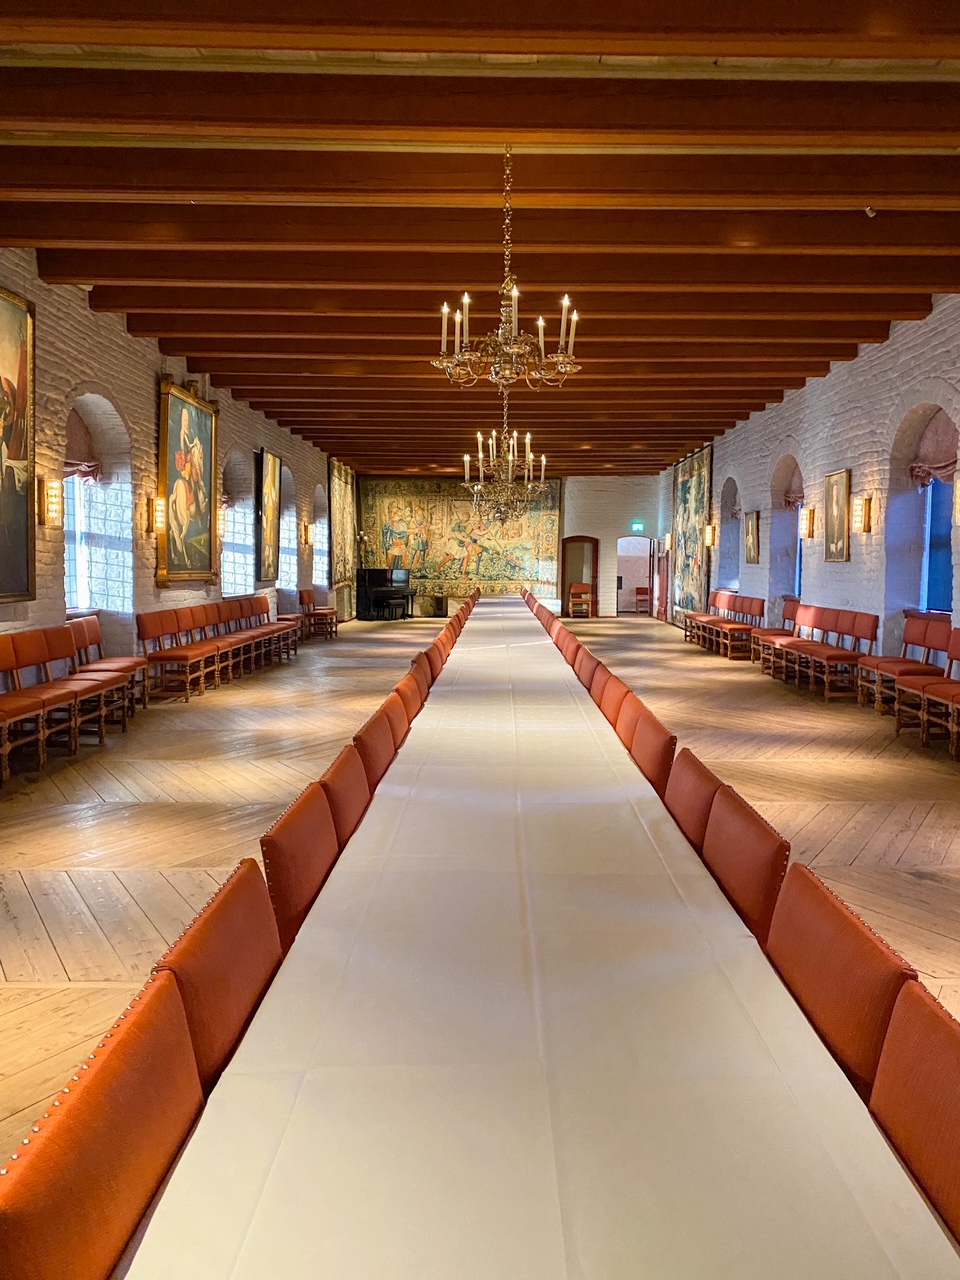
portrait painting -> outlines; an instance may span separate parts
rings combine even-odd
[[[443,479],[360,478],[362,525],[368,536],[367,559],[368,567],[401,568],[409,570],[411,588],[423,595],[467,595],[479,584],[486,594],[514,594],[524,584],[540,595],[556,593],[559,540],[559,482],[551,482],[517,519],[504,522],[483,520],[459,481]]]
[[[673,606],[680,613],[702,610],[705,606],[707,588],[705,531],[710,505],[712,451],[709,446],[678,463],[674,469],[674,505],[672,566],[673,574]]]
[[[744,518],[745,544],[745,563],[750,564],[760,564],[759,524],[760,516],[759,511],[746,512]]]
[[[161,383],[158,496],[165,504],[166,521],[157,530],[158,555],[157,582],[161,587],[175,582],[215,580],[217,575],[213,521],[217,505],[217,406],[168,381]]]
[[[34,353],[34,323],[33,304],[0,288],[0,603],[35,599]]]
[[[830,563],[845,562],[850,560],[850,485],[851,473],[849,468],[825,475],[824,484],[824,561]]]
[[[263,447],[256,455],[257,518],[256,522],[257,568],[257,580],[261,582],[275,581],[279,573],[281,458]]]

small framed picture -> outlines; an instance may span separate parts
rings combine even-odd
[[[760,512],[757,510],[744,513],[745,553],[745,559],[747,564],[760,564],[759,526]]]
[[[825,475],[824,484],[824,561],[830,563],[847,562],[850,558],[850,487],[851,473],[849,468]]]
[[[276,581],[279,572],[281,458],[264,448],[256,454],[257,491],[258,505],[256,529],[257,535],[257,580],[263,582]]]

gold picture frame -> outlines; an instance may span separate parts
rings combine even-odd
[[[843,469],[826,475],[824,479],[824,513],[823,520],[824,542],[824,563],[841,563],[850,561],[850,505],[851,473],[850,469]]]
[[[255,454],[256,489],[257,495],[256,530],[256,577],[258,582],[275,582],[279,576],[281,457],[266,448],[262,448]]]
[[[166,379],[161,383],[158,461],[158,498],[164,518],[155,520],[157,543],[157,585],[163,587],[182,582],[212,582],[218,579],[215,513],[218,508],[218,479],[217,444],[218,406]]]
[[[35,456],[35,310],[31,301],[0,287],[0,603],[32,600],[36,599],[36,522],[37,518]]]

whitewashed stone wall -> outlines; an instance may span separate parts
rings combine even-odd
[[[159,590],[155,585],[156,541],[147,531],[147,499],[156,492],[159,382],[166,375],[182,384],[186,375],[185,360],[161,356],[155,341],[130,337],[122,316],[90,312],[83,288],[45,285],[38,277],[32,251],[0,249],[0,285],[33,301],[36,309],[36,452],[38,473],[49,479],[62,475],[67,414],[82,396],[86,412],[98,405],[117,415],[130,440],[129,468],[133,492],[133,612],[221,598],[218,584]],[[201,392],[219,401],[218,475],[231,449],[248,456],[264,445],[282,456],[295,481],[298,525],[313,520],[315,487],[327,485],[327,456],[201,380]],[[65,617],[62,530],[39,528],[37,532],[37,600],[0,606],[0,632],[61,623]],[[103,618],[113,650],[135,647],[133,616]],[[313,576],[312,547],[299,546],[299,585],[310,586]],[[128,462],[104,458],[107,476],[125,471]],[[273,587],[264,590],[275,601]]]
[[[787,392],[783,403],[756,414],[714,442],[712,522],[720,524],[720,494],[728,476],[737,481],[742,511],[760,510],[761,556],[759,565],[740,564],[740,592],[767,598],[775,617],[779,603],[770,589],[771,482],[779,459],[794,454],[802,472],[806,502],[816,507],[816,537],[804,543],[802,595],[809,602],[834,607],[848,607],[881,614],[883,649],[892,653],[900,647],[903,605],[917,602],[915,556],[896,556],[897,548],[913,537],[908,526],[916,522],[916,505],[903,477],[904,451],[911,458],[914,441],[901,434],[893,470],[893,501],[891,507],[891,458],[901,425],[917,405],[939,405],[960,424],[960,295],[937,297],[932,313],[924,321],[895,323],[887,344],[863,347],[856,361],[836,365],[827,377],[809,381],[803,389]],[[869,495],[873,501],[873,533],[851,535],[851,560],[843,565],[823,563],[823,481],[826,473],[850,467],[852,496]],[[954,527],[954,625],[960,625],[960,531]],[[661,533],[670,525],[665,523],[672,472],[661,475]],[[712,579],[716,584],[717,562],[713,556]]]
[[[632,520],[643,520],[646,530],[655,535],[660,517],[659,508],[659,477],[569,477],[563,483],[561,506],[561,537],[579,535],[599,538],[598,604],[600,616],[615,616],[617,611],[617,544],[619,538],[630,536]]]

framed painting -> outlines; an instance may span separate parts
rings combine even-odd
[[[257,529],[257,580],[263,582],[275,581],[279,574],[281,457],[262,447],[256,456]]]
[[[744,514],[745,546],[745,562],[749,564],[760,564],[759,524],[760,511],[751,511]]]
[[[31,302],[0,288],[0,603],[35,599],[35,534],[36,512],[34,399],[34,310]]]
[[[851,473],[849,468],[825,475],[824,484],[824,561],[828,563],[847,562],[850,558],[850,487]]]
[[[166,518],[157,529],[157,584],[162,587],[179,582],[209,582],[217,579],[213,514],[217,509],[217,404],[203,400],[166,379],[161,385],[158,484],[158,497],[163,504]]]
[[[674,504],[672,556],[673,606],[680,614],[705,608],[707,590],[705,531],[710,504],[712,449],[708,446],[678,463],[674,469]]]

